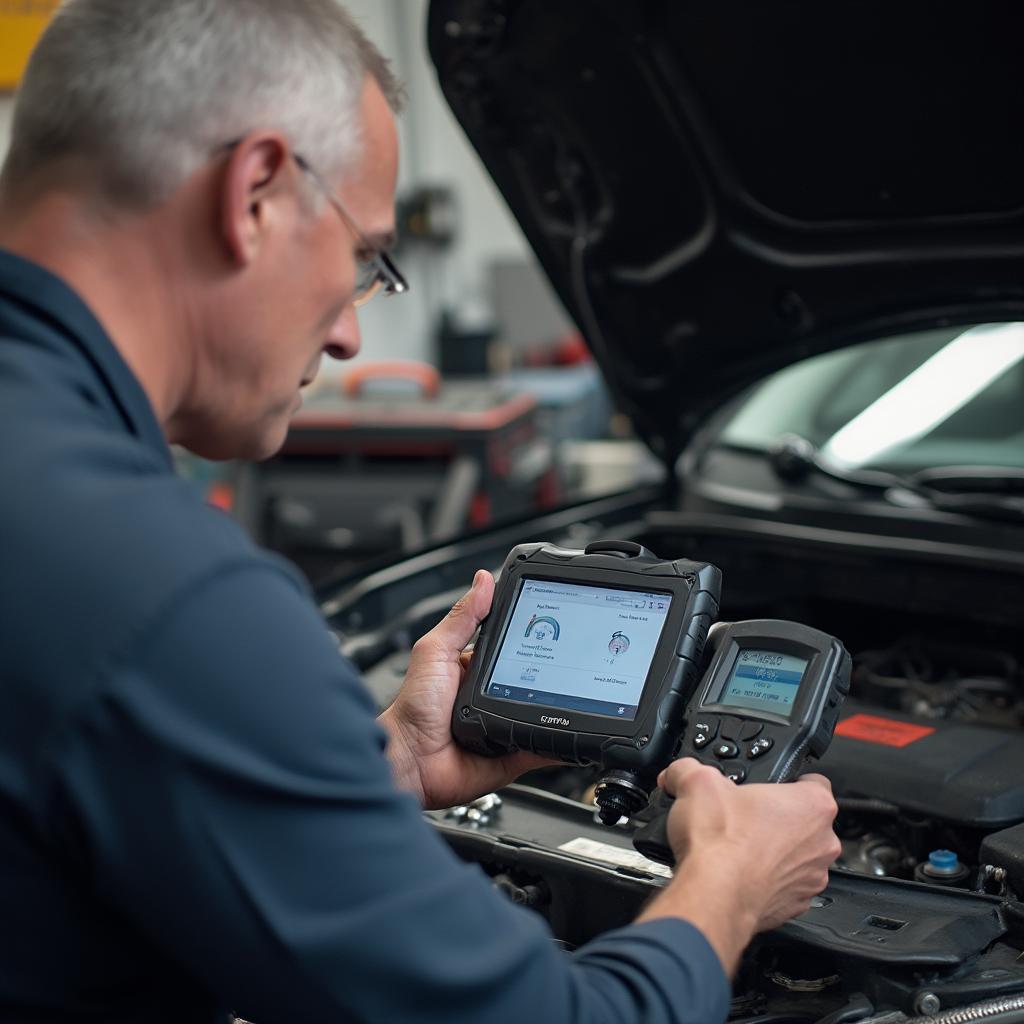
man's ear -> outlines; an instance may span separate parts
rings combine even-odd
[[[230,258],[239,267],[249,266],[256,257],[275,221],[276,201],[289,194],[288,183],[291,170],[288,144],[282,136],[274,133],[262,133],[249,135],[233,147],[220,182],[219,201],[219,221],[224,242]]]

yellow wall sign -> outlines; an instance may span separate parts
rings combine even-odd
[[[16,87],[23,73],[33,47],[59,5],[59,0],[0,0],[0,90],[10,90]]]

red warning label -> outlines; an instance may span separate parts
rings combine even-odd
[[[835,730],[835,735],[877,744],[901,748],[937,731],[932,727],[919,725],[872,715],[858,713],[840,722]]]

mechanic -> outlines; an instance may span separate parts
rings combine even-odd
[[[384,251],[393,234],[399,90],[386,62],[332,0],[67,0],[35,50],[17,102],[11,148],[0,179],[0,471],[5,482],[0,512],[0,1021],[224,1021],[230,1011],[261,1021],[627,1022],[723,1021],[728,1005],[727,979],[751,936],[804,910],[838,851],[828,782],[815,776],[787,786],[739,788],[691,760],[672,764],[661,781],[677,798],[669,829],[680,868],[638,922],[564,955],[539,917],[505,902],[476,868],[461,864],[423,820],[419,809],[463,802],[512,780],[539,759],[479,760],[452,746],[448,724],[464,647],[490,606],[494,580],[484,571],[443,622],[416,644],[401,696],[379,719],[353,668],[341,658],[301,581],[174,475],[169,442],[211,458],[264,458],[277,450],[323,353],[350,359],[361,344],[354,302],[403,283]]]

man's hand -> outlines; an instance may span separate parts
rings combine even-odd
[[[456,745],[450,732],[453,703],[470,658],[463,650],[490,608],[495,584],[489,572],[479,570],[470,589],[436,627],[415,643],[406,677],[398,697],[378,719],[389,734],[388,755],[398,785],[416,794],[425,808],[440,808],[466,802],[512,781],[527,770],[557,763],[526,752],[493,759],[480,757]]]
[[[697,926],[715,949],[728,972],[733,972],[743,949],[756,932],[771,929],[808,909],[810,900],[828,884],[828,869],[842,848],[831,826],[837,812],[829,781],[820,775],[806,775],[794,783],[737,786],[715,769],[691,759],[680,759],[669,766],[659,778],[659,785],[676,798],[668,819],[668,837],[678,861],[673,881],[641,917],[681,916]]]

